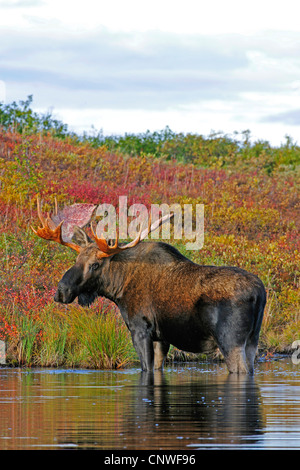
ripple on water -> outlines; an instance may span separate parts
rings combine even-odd
[[[295,449],[300,447],[300,366],[295,367],[288,358],[272,362],[261,362],[257,364],[255,377],[235,377],[228,374],[223,364],[206,363],[169,365],[163,373],[146,374],[135,368],[118,371],[47,369],[0,369],[0,449],[46,448],[103,449],[222,449]]]

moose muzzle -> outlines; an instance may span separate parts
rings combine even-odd
[[[55,294],[54,299],[57,303],[58,302],[66,304],[73,302],[76,296],[72,290],[72,289],[68,287],[62,283],[59,283],[57,290]]]
[[[71,303],[77,297],[78,293],[78,287],[82,278],[82,271],[76,266],[71,267],[64,275],[58,284],[57,290],[54,297],[54,301],[66,304]]]

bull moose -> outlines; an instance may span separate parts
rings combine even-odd
[[[182,350],[195,353],[207,353],[219,348],[230,373],[253,373],[254,363],[266,299],[266,293],[263,283],[257,276],[237,267],[202,266],[192,262],[171,245],[157,241],[141,241],[166,220],[168,216],[163,217],[139,233],[136,239],[126,244],[119,244],[118,236],[113,246],[91,229],[93,240],[82,227],[73,225],[71,232],[68,237],[62,234],[62,227],[64,220],[62,213],[44,217],[38,200],[37,212],[43,226],[33,231],[41,238],[58,242],[75,250],[78,254],[76,262],[63,276],[58,285],[54,300],[66,304],[72,303],[77,296],[80,305],[89,306],[99,295],[108,298],[117,305],[129,330],[143,370],[161,369],[171,344]],[[91,217],[87,216],[85,222]]]

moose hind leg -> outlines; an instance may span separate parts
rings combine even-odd
[[[154,341],[153,343],[154,349],[154,369],[162,369],[164,364],[165,359],[168,353],[170,345],[169,343],[163,342]]]
[[[246,358],[249,370],[249,371],[252,375],[254,371],[254,364],[256,356],[258,345],[258,338],[251,338],[249,339],[248,339],[245,350],[246,354]]]

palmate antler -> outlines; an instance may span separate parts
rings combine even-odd
[[[57,242],[65,246],[67,246],[79,253],[82,248],[78,245],[77,245],[72,242],[67,242],[63,240],[62,235],[62,229],[63,219],[57,226],[54,222],[48,212],[46,218],[42,215],[39,198],[37,198],[37,210],[38,216],[43,227],[38,227],[36,231],[31,225],[31,228],[36,235],[44,239]],[[55,197],[55,217],[58,213],[57,206],[57,201]]]
[[[39,198],[37,198],[37,211],[42,227],[37,228],[37,230],[31,227],[36,235],[44,239],[57,242],[74,250],[78,253],[81,251],[82,247],[77,244],[72,242],[72,238],[75,226],[83,227],[89,223],[96,206],[92,204],[76,204],[66,207],[62,210],[58,211],[56,198],[55,201],[55,212],[50,216],[48,212],[45,218],[42,213]]]
[[[37,212],[43,227],[38,227],[36,231],[32,226],[31,228],[36,235],[44,239],[57,242],[74,250],[79,253],[83,247],[71,241],[75,226],[83,227],[89,223],[96,206],[89,204],[75,204],[64,209],[58,213],[56,198],[55,201],[55,213],[50,217],[48,212],[45,218],[42,213],[39,198],[37,198]],[[97,236],[92,227],[91,228],[95,243],[100,250],[99,257],[108,257],[132,247],[136,246],[139,242],[146,238],[149,233],[155,230],[166,221],[173,217],[169,214],[161,218],[151,225],[151,215],[149,218],[148,227],[143,230],[141,229],[137,237],[132,241],[124,245],[119,245],[118,234],[114,246],[109,245],[105,238]],[[65,222],[66,227],[64,235],[62,227]]]

